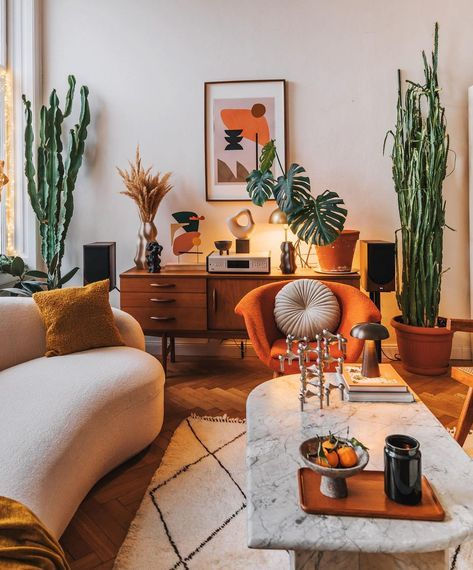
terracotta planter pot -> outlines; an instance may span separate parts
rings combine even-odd
[[[397,343],[403,366],[408,371],[420,375],[433,376],[445,374],[448,369],[452,345],[453,333],[450,329],[439,327],[431,328],[406,325],[402,322],[402,317],[398,316],[391,320],[391,324],[396,331]]]
[[[339,236],[332,244],[325,246],[316,246],[316,250],[321,271],[330,273],[347,272],[351,271],[356,244],[358,240],[360,231],[356,230],[343,230]]]

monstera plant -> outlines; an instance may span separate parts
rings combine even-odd
[[[309,244],[324,246],[334,242],[343,229],[347,213],[343,201],[334,191],[326,190],[315,198],[311,193],[310,181],[304,168],[298,164],[292,164],[286,172],[279,158],[274,140],[270,140],[263,148],[259,160],[259,168],[252,171],[247,179],[247,190],[251,199],[255,205],[261,206],[273,196],[279,207],[287,216],[289,226],[299,239]],[[282,174],[275,179],[272,169],[276,160]]]

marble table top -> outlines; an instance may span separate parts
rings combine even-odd
[[[442,550],[473,539],[473,462],[420,400],[410,404],[378,403],[351,403],[339,401],[338,390],[332,392],[332,406],[321,411],[315,398],[310,398],[304,412],[300,413],[298,396],[300,376],[292,375],[271,380],[260,385],[250,393],[247,403],[248,530],[248,545],[253,548],[274,549],[395,553],[400,552],[425,552]],[[446,519],[442,522],[409,521],[388,519],[310,515],[300,509],[297,480],[297,469],[304,466],[297,449],[302,441],[317,434],[331,432],[343,432],[349,425],[351,433],[370,448],[369,470],[383,470],[383,456],[384,440],[388,434],[399,433],[409,434],[420,441],[424,473],[435,490],[446,512]]]

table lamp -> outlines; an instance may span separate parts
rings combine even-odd
[[[382,324],[369,322],[367,323],[361,323],[356,325],[352,328],[350,333],[352,337],[365,341],[363,352],[362,367],[361,372],[363,376],[370,378],[379,377],[380,373],[375,341],[380,341],[389,337],[389,332]]]
[[[283,274],[289,274],[294,273],[296,268],[295,255],[295,249],[293,243],[288,240],[288,231],[289,227],[286,213],[279,208],[276,208],[271,214],[268,221],[271,224],[280,224],[284,225],[285,239],[281,244],[281,261],[280,268]]]

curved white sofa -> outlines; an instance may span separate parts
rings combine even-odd
[[[150,444],[160,431],[163,420],[164,373],[161,364],[144,350],[144,336],[138,323],[127,313],[114,309],[115,321],[127,346],[100,348],[63,356],[45,358],[45,333],[40,314],[33,300],[22,298],[0,298],[0,494],[21,502],[31,509],[56,537],[60,536],[90,488],[106,473]]]

